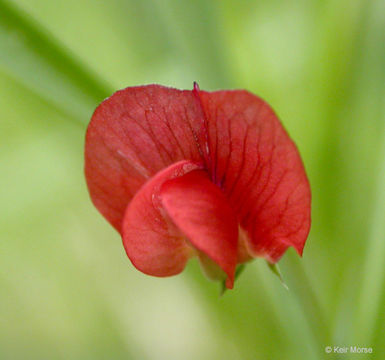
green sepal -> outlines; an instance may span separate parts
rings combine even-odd
[[[274,264],[267,262],[269,268],[279,279],[281,283],[286,290],[290,290],[289,289],[287,285],[284,281],[279,267],[278,264]]]
[[[240,275],[244,270],[245,268],[245,264],[239,264],[236,269],[234,279],[234,283]],[[221,283],[221,286],[220,295],[223,296],[227,289],[226,286],[226,282],[224,279]]]

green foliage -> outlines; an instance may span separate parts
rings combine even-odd
[[[372,359],[382,359],[385,349],[385,290],[385,23],[383,0],[296,0],[250,1],[126,0],[92,1],[0,0],[0,348],[0,359],[187,359],[333,359],[333,354],[325,355],[325,345],[373,347]],[[303,156],[313,191],[313,225],[302,260],[290,249],[279,264],[290,291],[284,290],[261,259],[249,264],[236,283],[235,289],[219,298],[217,287],[202,276],[197,262],[189,264],[182,276],[164,279],[147,277],[134,269],[125,255],[119,237],[92,207],[83,178],[83,143],[85,127],[96,105],[116,89],[128,86],[155,83],[190,89],[196,80],[202,89],[246,88],[266,99],[276,110]]]

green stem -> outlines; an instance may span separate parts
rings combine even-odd
[[[379,158],[382,162],[379,167],[379,174],[377,182],[377,190],[375,193],[376,199],[373,210],[372,221],[368,243],[368,248],[364,265],[363,270],[362,286],[360,292],[358,302],[356,331],[357,329],[356,339],[365,346],[372,346],[373,334],[377,319],[377,316],[380,305],[382,291],[381,291],[385,278],[385,130],[384,132],[384,138],[382,142],[382,147]]]
[[[292,256],[287,256],[288,264],[285,268],[284,273],[290,276],[290,289],[295,293],[295,297],[297,300],[310,329],[313,337],[318,345],[319,349],[314,350],[319,353],[321,358],[325,355],[325,346],[333,346],[330,330],[330,319],[327,318],[323,309],[304,270],[303,266],[300,264],[300,260]],[[335,354],[328,354],[328,359],[336,358]]]

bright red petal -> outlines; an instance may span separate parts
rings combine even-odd
[[[123,243],[129,258],[137,269],[147,274],[155,276],[170,276],[180,273],[184,268],[187,261],[194,253],[194,249],[188,245],[183,235],[180,231],[172,222],[163,208],[159,195],[160,189],[164,182],[168,180],[180,177],[192,171],[200,168],[199,165],[189,161],[182,161],[168,167],[157,174],[146,183],[136,194],[127,208],[124,217],[122,227],[122,233]]]
[[[167,212],[173,221],[178,227],[187,237],[193,246],[211,258],[214,262],[218,264],[228,276],[226,286],[232,289],[233,285],[235,269],[237,261],[237,253],[238,223],[235,215],[229,203],[220,189],[212,183],[209,177],[205,171],[193,171],[183,176],[175,178],[164,183],[160,191],[162,203]]]
[[[293,246],[301,255],[310,227],[310,189],[303,165],[295,145],[289,137],[272,110],[263,100],[245,91],[221,91],[211,93],[200,91],[199,95],[208,125],[209,139],[209,153],[212,160],[211,172],[214,182],[223,189],[238,217],[241,225],[249,235],[251,251],[256,255],[263,256],[272,262],[278,261],[288,247]]]
[[[95,205],[114,227],[119,231],[124,213],[128,203],[146,180],[162,169],[180,160],[187,159],[194,161],[200,161],[204,158],[206,133],[203,114],[196,95],[191,91],[182,91],[155,85],[127,88],[117,92],[103,102],[95,111],[87,130],[85,152],[85,172],[90,195]]]

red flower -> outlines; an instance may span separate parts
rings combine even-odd
[[[174,275],[182,271],[189,258],[197,255],[208,272],[223,271],[227,275],[226,286],[232,289],[236,266],[258,256],[266,258],[271,264],[277,262],[290,245],[301,255],[310,227],[310,187],[298,151],[272,110],[264,101],[250,93],[242,90],[209,92],[201,91],[196,85],[192,91],[182,91],[156,85],[129,88],[116,92],[96,109],[87,130],[85,150],[85,172],[89,190],[93,203],[109,222],[120,232],[128,256],[136,268],[147,274],[161,277]]]

